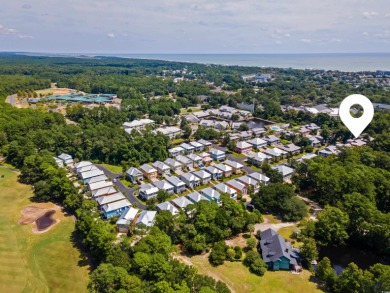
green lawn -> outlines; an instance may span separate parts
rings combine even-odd
[[[259,292],[276,293],[319,293],[324,291],[317,289],[317,285],[309,280],[311,273],[305,270],[302,274],[292,274],[287,271],[272,272],[268,271],[264,276],[260,277],[249,272],[248,268],[244,267],[241,262],[230,262],[226,261],[223,265],[216,267],[211,266],[208,261],[207,257],[203,255],[204,256],[195,256],[187,259],[198,269],[199,273],[208,275],[224,282],[235,292],[255,293]]]
[[[177,138],[179,139],[175,139],[171,141],[171,144],[176,145],[178,145],[184,142],[185,140],[182,138]]]
[[[65,216],[58,210],[55,216],[61,221],[47,232],[40,234],[32,234],[31,225],[20,226],[17,221],[21,217],[20,210],[24,207],[33,203],[28,199],[32,196],[31,186],[17,183],[17,173],[0,166],[0,272],[0,292],[87,292],[89,266],[82,263],[79,252],[71,243],[71,235],[74,230],[74,220],[69,216]],[[38,206],[47,207],[53,207],[52,203],[43,203]]]
[[[110,171],[114,173],[118,173],[119,174],[123,173],[122,168],[121,166],[112,165],[108,164],[99,164],[102,166],[106,168]]]
[[[273,215],[269,214],[265,214],[261,216],[264,218],[262,219],[267,220],[268,223],[275,224],[281,223],[281,220],[280,220]]]
[[[231,152],[231,155],[236,158],[246,158],[246,156],[245,155],[234,152]]]

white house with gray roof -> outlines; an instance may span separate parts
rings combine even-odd
[[[187,198],[194,203],[196,203],[202,200],[210,201],[209,200],[209,199],[203,195],[196,191],[191,193],[185,196],[187,197]]]
[[[104,188],[95,190],[91,192],[92,195],[95,199],[101,196],[106,196],[112,194],[117,193],[117,190],[112,186],[111,186]]]
[[[171,176],[166,179],[170,184],[174,186],[174,191],[175,193],[179,193],[184,192],[186,188],[186,184],[177,177],[175,176]]]
[[[248,186],[249,188],[250,186],[255,193],[259,191],[260,183],[260,182],[256,180],[251,177],[244,175],[246,176],[244,176],[237,178],[237,181],[246,186],[248,190]]]
[[[195,152],[198,152],[203,150],[204,149],[204,145],[196,141],[192,141],[194,142],[190,142],[190,145],[194,147]]]
[[[221,163],[221,164],[214,165],[216,166],[214,167],[222,171],[223,176],[226,177],[230,177],[232,175],[232,171],[233,171],[232,167],[229,166]]]
[[[179,211],[174,205],[167,201],[168,202],[163,202],[157,205],[156,206],[157,210],[162,211],[167,210],[165,211],[169,211],[172,215],[176,215],[179,214]]]
[[[258,166],[262,165],[263,162],[267,161],[267,162],[271,160],[272,158],[272,157],[264,153],[260,152],[256,153],[250,154],[247,156],[247,161],[256,166]]]
[[[191,173],[185,173],[179,176],[180,180],[182,180],[186,185],[188,187],[192,189],[197,186],[199,186],[201,182],[200,178],[197,177]]]
[[[267,141],[264,140],[259,138],[255,138],[246,142],[251,145],[252,145],[253,148],[258,149],[263,148],[261,147],[266,147],[267,145]]]
[[[132,183],[136,183],[142,180],[143,178],[143,173],[141,171],[134,167],[130,167],[127,171],[126,174],[126,178],[130,180]]]
[[[182,147],[178,146],[179,147],[173,147],[175,148],[168,149],[169,156],[171,157],[175,157],[179,155],[183,155],[184,153],[184,149]]]
[[[158,172],[158,174],[163,175],[170,175],[170,167],[164,163],[160,161],[157,161],[152,164],[152,165]]]
[[[220,199],[221,196],[220,193],[216,190],[210,187],[209,187],[200,191],[200,193],[204,195],[206,197],[211,201],[211,200],[217,203],[220,203],[221,200]]]
[[[199,156],[195,154],[190,154],[186,156],[193,162],[194,167],[196,166],[200,166],[198,165],[202,164],[202,158]]]
[[[212,143],[206,140],[202,139],[198,140],[197,142],[203,145],[205,150],[209,149],[212,145]]]
[[[233,173],[238,174],[242,173],[243,171],[243,169],[244,165],[238,162],[230,160],[226,160],[224,163],[224,164],[229,166],[232,167],[233,171]]]
[[[182,143],[181,145],[180,143],[180,147],[184,149],[184,153],[186,154],[190,154],[194,152],[195,148],[195,147],[191,145],[186,143]]]
[[[191,173],[193,174],[200,179],[201,185],[206,185],[210,183],[211,179],[211,174],[204,170],[198,170],[200,171],[195,171]]]
[[[226,193],[230,195],[230,197],[235,198],[237,195],[237,191],[224,183],[220,183],[212,187],[221,193]]]
[[[154,224],[157,213],[156,211],[149,211],[145,210],[141,212],[136,222],[137,225],[141,224],[146,226],[148,227],[152,227]]]
[[[109,187],[114,185],[113,184],[111,181],[98,181],[100,182],[96,182],[94,183],[88,184],[88,187],[89,191],[99,190],[98,189]]]
[[[267,143],[269,146],[273,146],[280,143],[280,139],[274,135],[268,135],[263,138]]]
[[[252,178],[256,180],[265,185],[268,185],[270,182],[270,178],[266,176],[265,175],[258,172],[254,172],[247,175],[247,176]]]
[[[159,189],[155,186],[151,184],[144,184],[140,186],[139,195],[142,199],[146,200],[150,200],[152,198],[157,197],[157,194]]]
[[[182,169],[182,164],[175,160],[171,158],[167,158],[164,162],[165,164],[169,166],[172,172],[176,173],[176,171],[181,171]]]
[[[294,169],[282,164],[280,165],[278,165],[271,168],[278,171],[283,175],[283,179],[286,180],[290,179],[293,174],[295,170]]]
[[[217,180],[222,177],[223,173],[222,170],[219,169],[213,166],[209,166],[203,169],[204,170],[209,173],[211,174],[213,180]]]
[[[165,180],[162,180],[160,181],[155,182],[152,184],[160,190],[163,190],[170,194],[174,193],[174,186]]]
[[[186,156],[178,155],[176,158],[177,161],[187,168],[192,168],[193,166],[193,161],[187,157]]]
[[[125,196],[120,192],[116,192],[118,193],[110,194],[112,195],[102,196],[97,198],[96,201],[97,202],[99,206],[103,206],[103,205],[118,201],[125,199]]]
[[[287,152],[278,148],[274,147],[276,148],[270,148],[263,151],[266,154],[270,156],[275,160],[277,160],[285,158],[287,156]]]
[[[174,198],[171,202],[178,208],[183,209],[187,207],[188,205],[193,204],[187,197],[183,196],[176,198]]]

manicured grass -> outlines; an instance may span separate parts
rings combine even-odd
[[[171,141],[171,144],[176,145],[183,143],[185,140],[181,138],[177,138],[179,139],[175,139]]]
[[[0,166],[0,272],[0,292],[87,292],[89,266],[83,263],[78,250],[71,244],[71,237],[75,224],[71,216],[66,216],[59,211],[56,212],[56,217],[61,220],[47,232],[40,234],[33,234],[31,225],[19,225],[17,220],[21,217],[20,210],[27,205],[34,205],[47,208],[54,206],[50,203],[32,203],[29,199],[32,195],[31,186],[17,183],[17,173]]]
[[[281,223],[281,220],[277,219],[274,215],[269,214],[265,214],[261,216],[264,218],[262,219],[267,220],[268,223],[275,224]]]
[[[233,174],[229,177],[224,177],[221,179],[217,181],[221,182],[226,182],[233,179],[236,179],[245,175],[245,173],[240,173],[242,174]]]
[[[180,109],[180,113],[181,115],[186,114],[190,114],[195,112],[199,112],[203,110],[202,109],[195,107],[189,107],[188,109],[184,108],[182,108]],[[189,109],[193,110],[188,112]]]
[[[232,151],[231,155],[236,158],[246,158],[246,156],[245,155],[233,152]]]
[[[189,259],[198,270],[202,274],[208,275],[224,282],[235,292],[256,293],[256,292],[279,293],[319,293],[324,291],[317,289],[317,285],[309,280],[311,273],[305,270],[299,275],[288,272],[290,271],[266,272],[264,276],[260,277],[249,272],[249,270],[239,262],[230,262],[226,261],[223,265],[216,267],[210,265],[206,256],[195,256]]]
[[[123,173],[122,168],[121,166],[112,165],[108,164],[99,164],[102,166],[106,168],[110,171],[114,173],[118,173],[119,174]]]

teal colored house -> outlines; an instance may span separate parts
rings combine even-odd
[[[264,261],[268,265],[270,270],[276,271],[281,270],[287,270],[294,269],[298,265],[299,259],[299,251],[291,247],[290,243],[288,242],[274,230],[270,228],[266,230],[261,233],[261,239],[260,244],[262,257]]]

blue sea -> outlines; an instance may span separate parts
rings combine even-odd
[[[231,65],[245,66],[268,67],[303,69],[313,69],[336,70],[352,72],[365,71],[374,71],[379,70],[390,71],[390,53],[339,53],[329,54],[325,53],[323,54],[98,54],[96,55],[113,56],[127,58],[149,59],[158,60],[186,62],[206,64]]]

